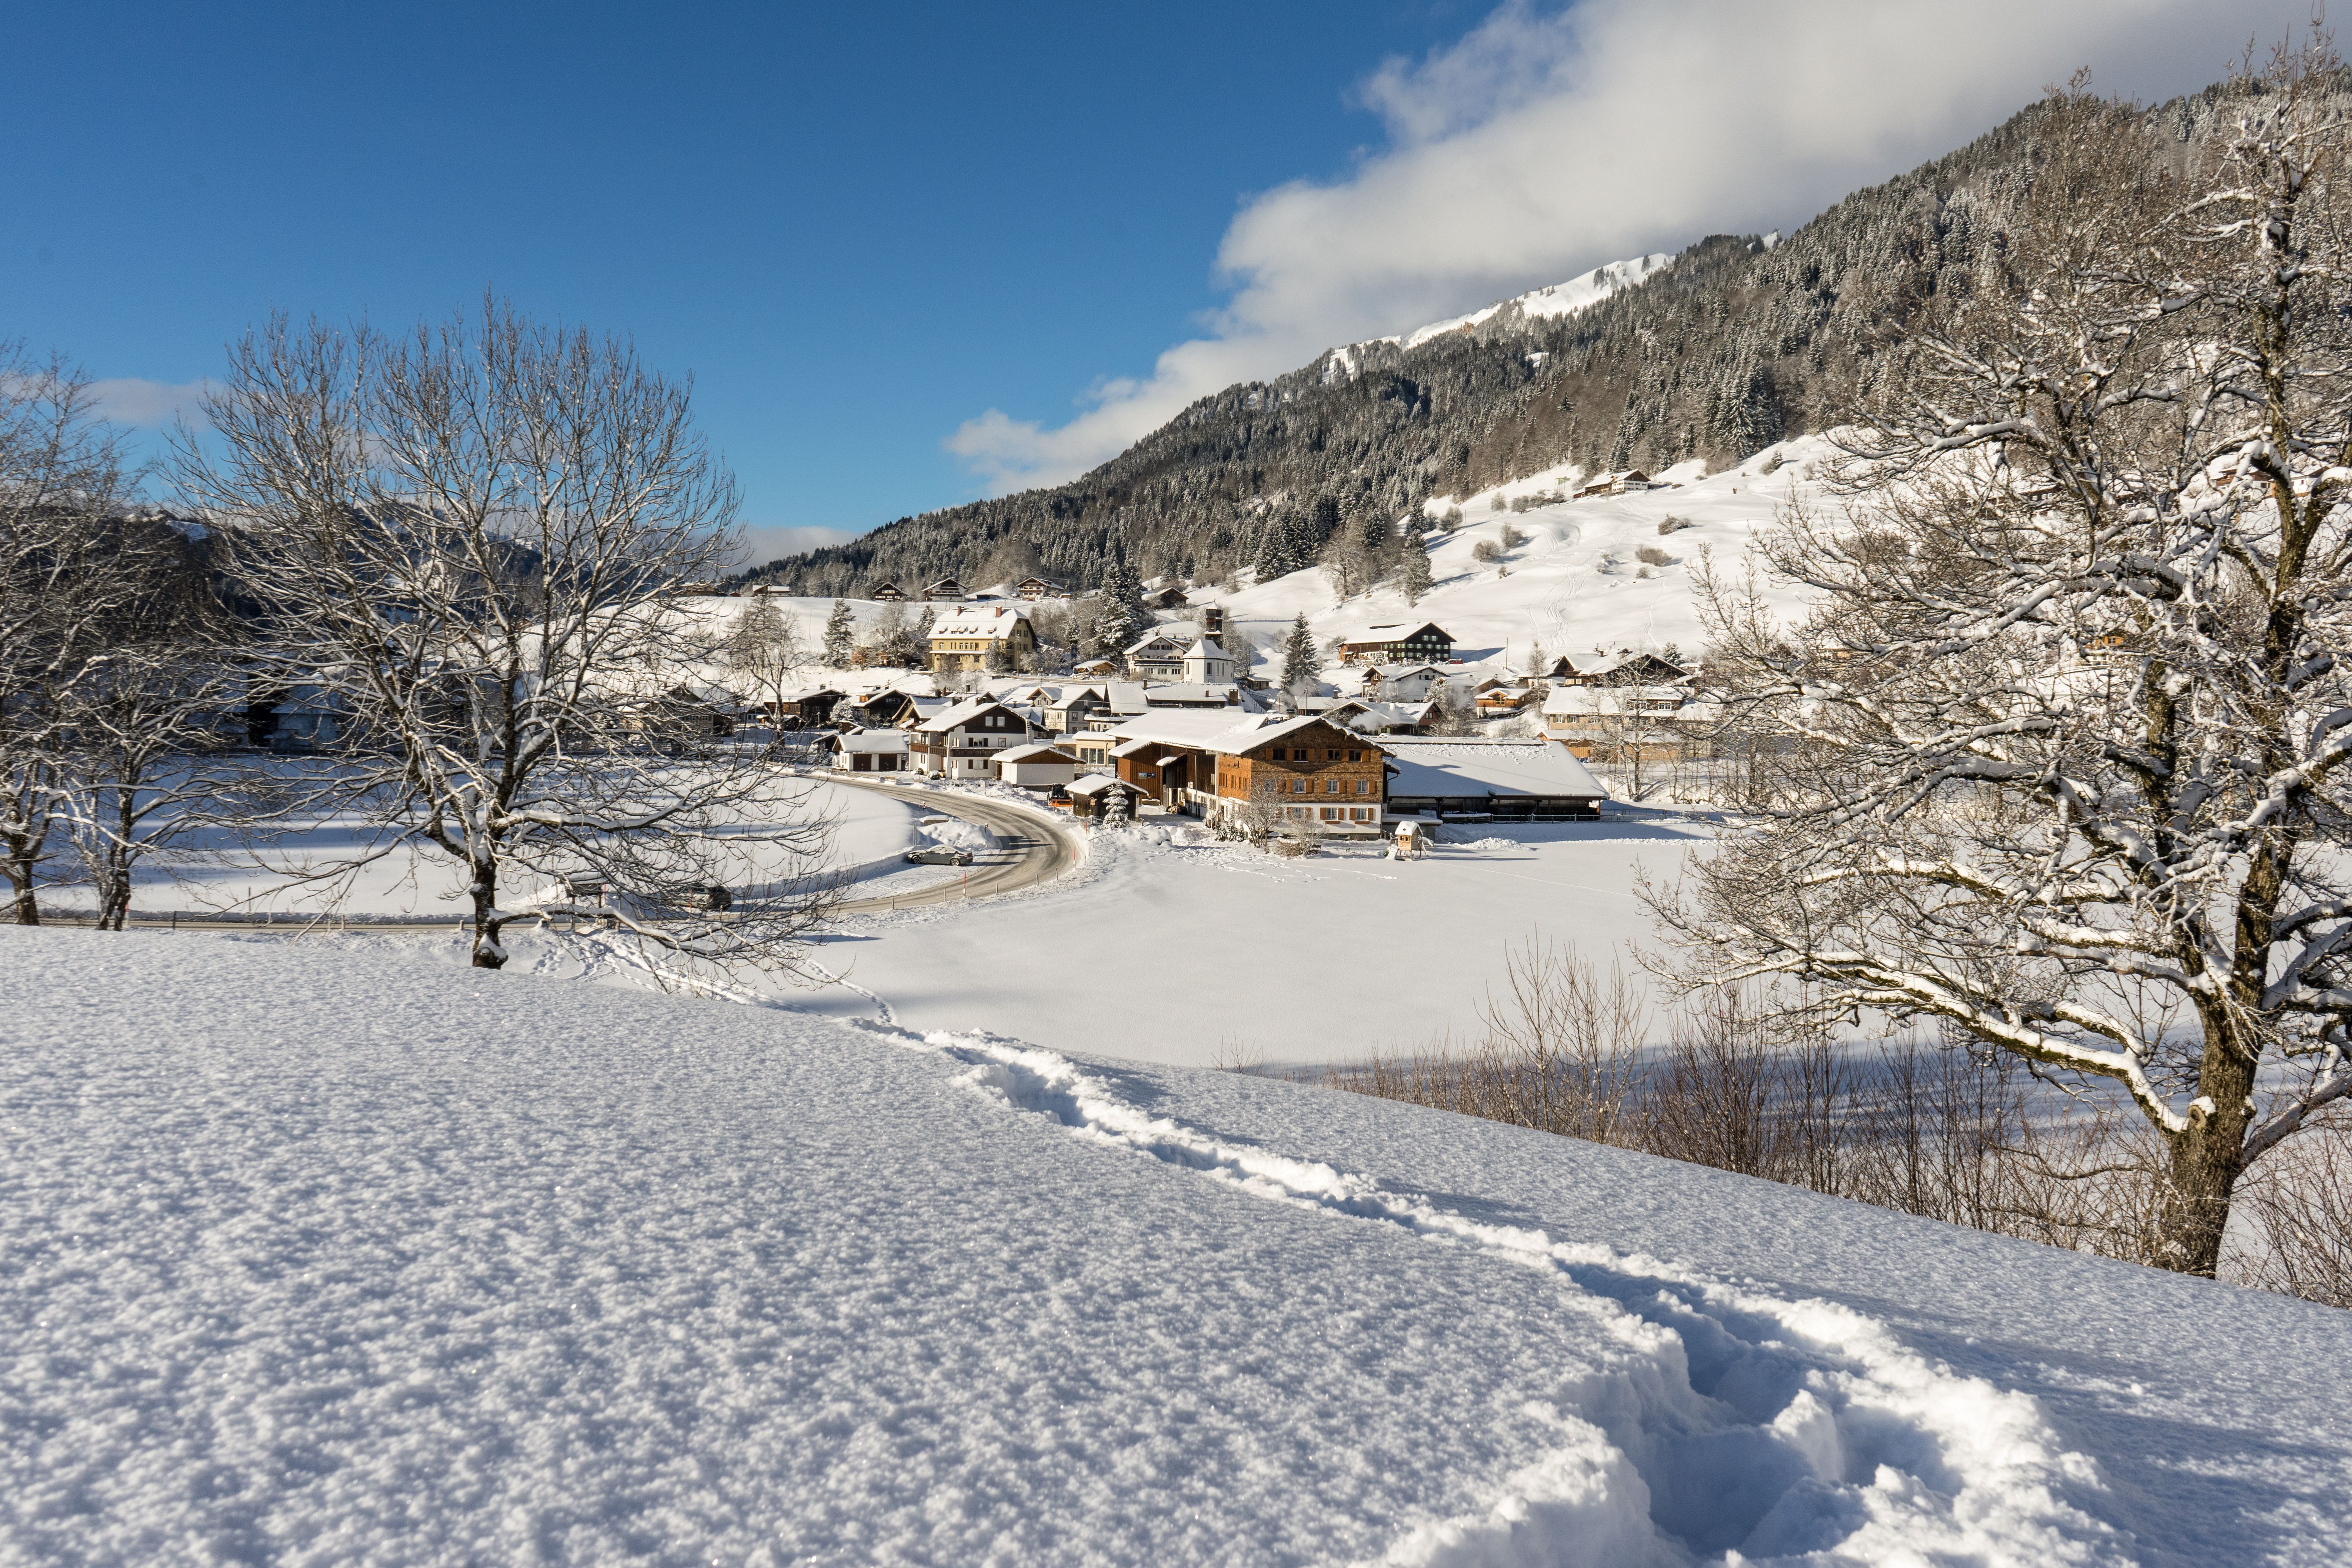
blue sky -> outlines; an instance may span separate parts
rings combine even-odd
[[[395,325],[449,312],[495,287],[537,314],[631,333],[655,366],[696,375],[700,418],[744,481],[745,520],[780,548],[796,529],[861,530],[895,516],[1082,470],[1214,386],[1298,364],[1328,342],[1398,329],[1706,232],[1798,222],[1840,194],[1966,140],[2087,58],[2106,84],[2156,95],[2203,84],[2252,28],[2297,20],[2294,5],[2090,0],[2068,8],[1987,0],[1977,29],[1936,26],[1936,10],[1838,0],[1591,0],[1574,5],[1392,0],[1198,1],[1180,5],[475,6],[99,5],[23,8],[9,22],[10,79],[54,96],[0,132],[0,335],[67,353],[116,388],[124,416],[161,420],[173,393],[217,370],[225,342],[274,309]]]
[[[1171,6],[57,6],[19,10],[10,23],[11,79],[52,84],[64,112],[9,115],[0,171],[0,334],[68,352],[98,376],[186,384],[217,370],[224,342],[275,308],[396,323],[462,306],[493,285],[534,311],[633,333],[653,364],[696,374],[700,417],[743,479],[751,521],[854,528],[979,494],[981,484],[940,444],[960,422],[991,405],[1053,419],[1097,375],[1149,362],[1208,305],[1214,248],[1242,196],[1296,175],[1339,169],[1378,124],[1343,100],[1383,58],[1456,36],[1480,14],[1457,5],[1284,2]]]

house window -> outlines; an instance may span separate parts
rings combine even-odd
[[[1343,816],[1342,811],[1337,808],[1325,807],[1322,812],[1322,819],[1326,821],[1334,821],[1340,820]]]
[[[1370,810],[1365,808],[1354,808],[1352,812],[1352,819],[1359,822],[1368,822],[1372,819]]]
[[[1365,779],[1357,780],[1356,794],[1370,794],[1370,781]]]
[[[1362,758],[1360,750],[1350,750],[1348,753],[1347,760],[1352,763],[1361,762]]]
[[[1327,760],[1334,762],[1339,761],[1341,757],[1341,752],[1338,749],[1329,749]]]
[[[1329,795],[1336,795],[1340,793],[1341,781],[1335,779],[1326,781],[1326,793]]]
[[[1270,754],[1272,761],[1284,761],[1287,760],[1286,748],[1274,748]]]

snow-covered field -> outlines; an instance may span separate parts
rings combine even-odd
[[[0,1560],[26,1562],[1310,1563],[2341,1563],[2351,1553],[2352,1316],[2048,1250],[1630,1153],[1279,1082],[1070,1058],[987,1035],[949,1036],[438,965],[422,948],[11,929],[0,931]]]
[[[1638,868],[1669,878],[1707,828],[1664,813],[1627,813],[1601,822],[1459,827],[1427,858],[1400,864],[1372,849],[1340,847],[1298,860],[1212,838],[1190,818],[1150,816],[1134,827],[1094,834],[1087,865],[1061,881],[970,910],[951,906],[849,919],[817,949],[820,959],[856,984],[789,997],[793,1005],[843,1016],[872,1016],[871,991],[911,1026],[929,1029],[995,1028],[1048,1047],[1192,1066],[1245,1059],[1286,1063],[1360,1058],[1372,1049],[1416,1049],[1447,1028],[1468,1025],[1478,992],[1501,973],[1505,948],[1539,931],[1604,963],[1650,929],[1633,890]]]

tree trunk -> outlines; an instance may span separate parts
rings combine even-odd
[[[2225,1024],[2209,1025],[2200,1077],[2200,1102],[2191,1112],[2192,1126],[2171,1138],[2166,1186],[2158,1219],[2158,1267],[2209,1278],[2216,1277],[2236,1181],[2243,1172],[2242,1145],[2251,1113],[2249,1102],[2253,1083],[2253,1057],[2242,1048]]]
[[[37,844],[27,846],[24,836],[10,835],[6,845],[5,873],[12,893],[10,921],[20,925],[37,925],[40,924],[34,881],[38,848]]]
[[[98,890],[100,895],[97,929],[120,932],[124,930],[131,900],[131,889],[128,871],[126,868],[110,875]]]
[[[9,868],[9,880],[14,890],[11,918],[16,924],[35,926],[40,923],[35,891],[28,871],[21,874],[19,867],[12,863]]]
[[[476,932],[472,956],[472,966],[491,969],[500,969],[508,959],[500,940],[504,921],[497,911],[497,870],[494,863],[477,863],[471,886],[475,912]]]

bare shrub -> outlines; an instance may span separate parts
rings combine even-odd
[[[1323,1081],[1334,1087],[1602,1142],[1624,1142],[1626,1109],[1638,1082],[1643,1000],[1640,989],[1614,966],[1604,975],[1569,945],[1530,940],[1507,955],[1503,982],[1478,1005],[1479,1034],[1465,1045],[1445,1040],[1416,1057],[1374,1059],[1361,1067],[1328,1069]]]
[[[1518,548],[1528,542],[1529,536],[1514,526],[1507,523],[1502,527],[1501,537],[1502,547],[1507,551]]]
[[[2237,1273],[2242,1283],[2340,1308],[2352,1308],[2352,1121],[2337,1119],[2310,1131],[2241,1188],[2239,1200],[2255,1235],[2252,1255],[2240,1258]]]
[[[1667,536],[1684,529],[1694,526],[1690,520],[1673,514],[1668,514],[1657,524],[1657,531],[1660,536]]]
[[[1502,550],[1494,540],[1480,540],[1473,546],[1473,560],[1482,564],[1498,562],[1502,555]]]
[[[1673,558],[1666,551],[1653,545],[1643,545],[1635,550],[1636,559],[1646,565],[1660,567],[1671,564]]]
[[[1958,1040],[1902,1039],[1873,1047],[1843,1041],[1769,994],[1727,986],[1704,994],[1674,1020],[1666,1045],[1645,1060],[1643,996],[1613,968],[1604,978],[1571,947],[1532,941],[1507,954],[1504,978],[1478,1006],[1479,1030],[1467,1043],[1448,1038],[1418,1054],[1325,1070],[1326,1085],[1621,1146],[2071,1250],[2155,1265],[2165,1192],[2160,1148],[2133,1121],[2030,1077],[2011,1059]],[[2352,1130],[2321,1161],[2293,1167],[2301,1179],[2263,1184],[2266,1249],[2247,1264],[2249,1282],[2338,1302],[2352,1281],[2352,1230],[2342,1217],[2352,1196]]]

